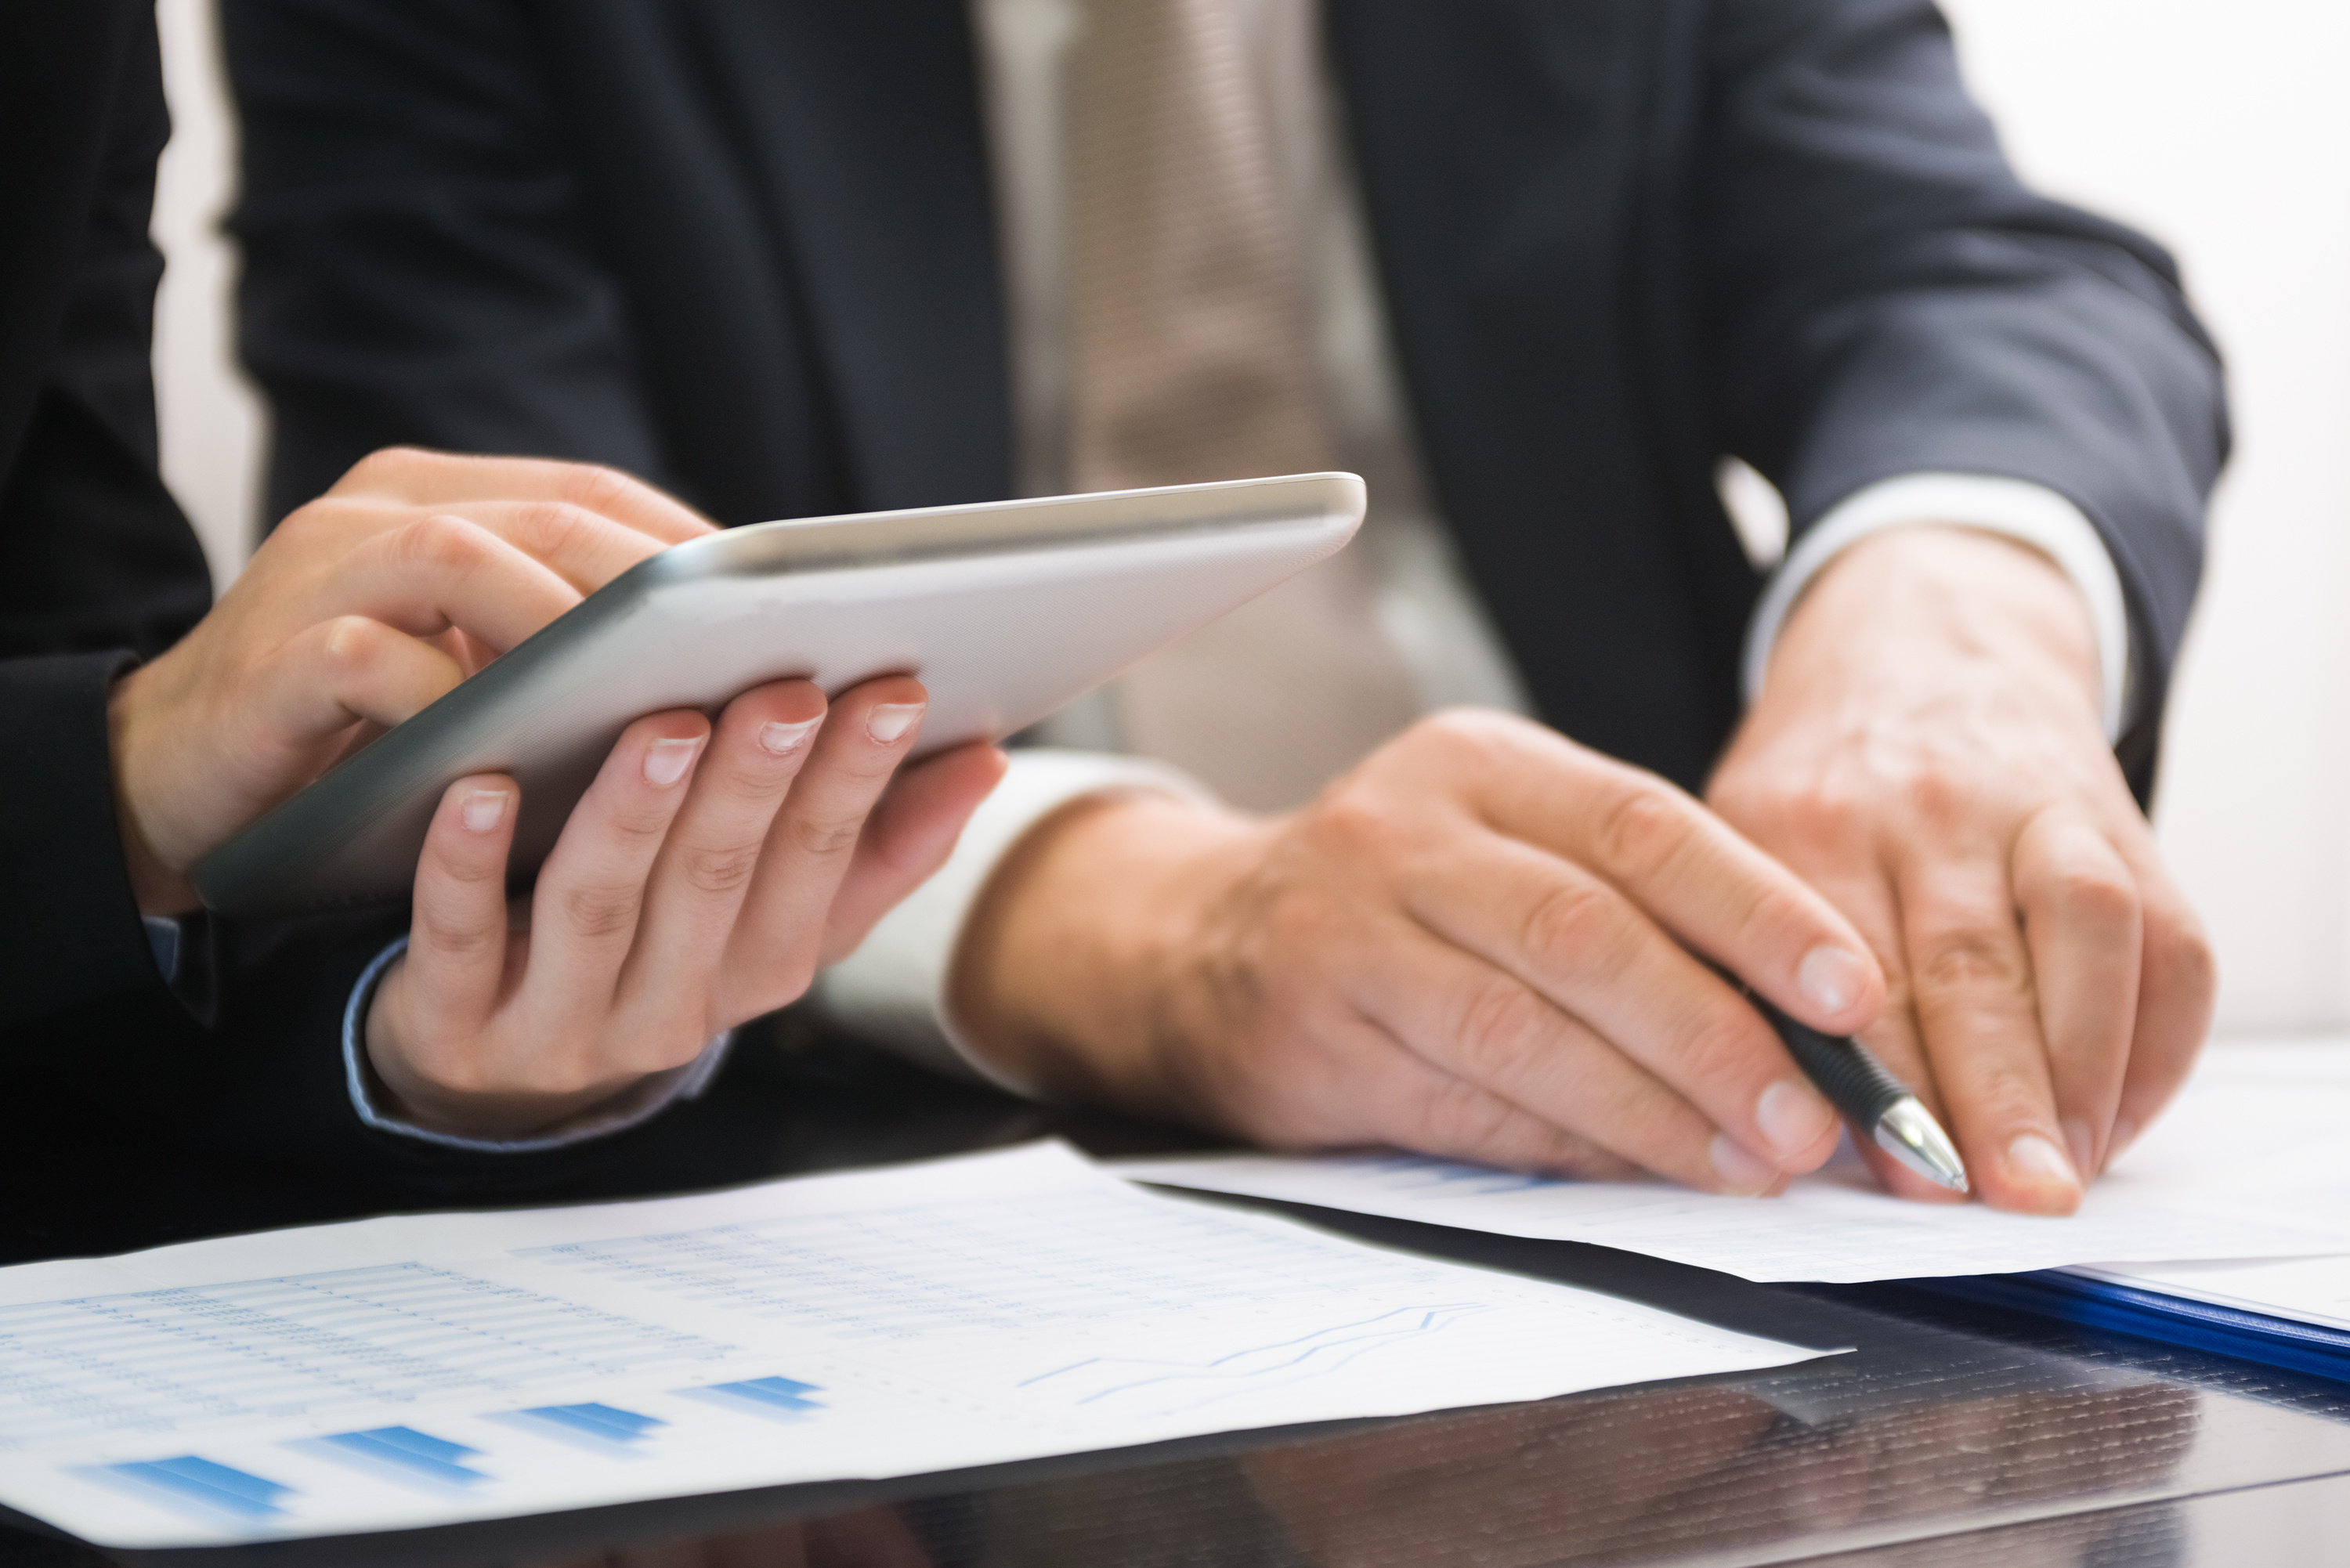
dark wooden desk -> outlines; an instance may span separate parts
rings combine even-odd
[[[1619,1252],[1295,1209],[1290,1211],[1367,1239],[1611,1291],[1762,1334],[1855,1352],[1769,1374],[1607,1391],[1534,1404],[1245,1434],[888,1482],[786,1488],[387,1536],[125,1557],[134,1563],[203,1565],[588,1563],[833,1568],[1531,1568],[1535,1564],[1835,1563],[1845,1568],[1976,1564],[2123,1568],[2350,1560],[2350,1387],[1953,1304],[1900,1287],[1766,1287]],[[1058,1131],[1104,1154],[1173,1145],[1154,1128],[1073,1118],[867,1065],[760,1052],[733,1065],[720,1092],[641,1141],[629,1166],[578,1178],[548,1200],[700,1186],[833,1165],[999,1145]],[[0,1221],[0,1259],[119,1248],[400,1207],[396,1194],[253,1168],[77,1165],[73,1149],[56,1150],[38,1209],[11,1201]],[[0,1524],[0,1562],[76,1566],[109,1561],[78,1544]]]

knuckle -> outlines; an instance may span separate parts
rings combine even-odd
[[[1393,812],[1375,791],[1354,782],[1343,782],[1316,803],[1312,811],[1312,829],[1317,836],[1328,839],[1352,852],[1393,841],[1396,825]]]
[[[499,849],[457,841],[459,847],[452,848],[450,841],[444,838],[428,848],[439,876],[458,886],[475,888],[484,884],[502,883],[505,873],[505,857]]]
[[[1908,770],[1898,785],[1898,795],[1907,817],[1937,836],[1947,835],[1960,826],[1976,799],[1976,794],[1941,767],[1919,766]]]
[[[333,488],[338,491],[354,490],[369,491],[393,484],[408,470],[428,455],[422,449],[408,446],[392,446],[379,449],[363,457],[350,467]]]
[[[603,940],[624,934],[633,929],[641,905],[643,889],[637,884],[588,884],[565,890],[558,903],[565,927],[577,938],[591,940]]]
[[[811,748],[803,742],[795,754],[779,760],[753,742],[743,745],[733,732],[716,732],[701,761],[699,777],[709,780],[718,798],[764,807],[771,812],[785,793]]]
[[[1489,751],[1495,744],[1496,737],[1491,714],[1473,709],[1456,708],[1440,711],[1419,721],[1408,732],[1416,743],[1437,746],[1456,753],[1474,754]]]
[[[557,491],[566,500],[588,512],[604,514],[623,503],[641,487],[634,478],[610,466],[596,463],[568,465]]]
[[[1871,814],[1860,791],[1847,780],[1825,781],[1818,789],[1808,793],[1791,791],[1780,795],[1758,816],[1759,830],[1772,841],[1818,862],[1850,857],[1865,844]]]
[[[2044,1118],[2048,1089],[2044,1076],[2020,1064],[1991,1064],[1981,1067],[1969,1086],[1967,1098],[1971,1101],[1979,1120],[1991,1126],[2034,1122]]]
[[[459,965],[472,965],[486,958],[499,943],[500,931],[420,903],[414,911],[411,947],[422,947],[433,956]]]
[[[1422,718],[1374,753],[1355,776],[1398,777],[1419,781],[1480,781],[1493,778],[1506,766],[1502,746],[1487,717],[1468,710],[1447,710]]]
[[[448,513],[436,513],[404,524],[396,539],[396,548],[406,559],[421,566],[457,572],[470,571],[479,564],[485,551],[483,533],[472,523]]]
[[[541,556],[557,554],[596,526],[598,520],[585,508],[566,500],[535,502],[523,510],[521,517],[533,555]]]
[[[1655,873],[1677,857],[1687,845],[1695,827],[1693,816],[1670,787],[1657,781],[1639,779],[1627,784],[1603,808],[1594,828],[1593,848],[1600,865],[1634,880]]]
[[[736,892],[749,883],[759,863],[760,846],[754,844],[716,846],[696,846],[685,848],[679,856],[678,866],[681,876],[692,889],[704,894],[720,895]]]
[[[2187,992],[2207,998],[2216,992],[2219,974],[2216,955],[2202,924],[2191,914],[2180,909],[2149,924],[2146,939],[2144,963],[2168,984]]]
[[[1455,1047],[1463,1074],[1479,1083],[1491,1083],[1511,1076],[1541,1045],[1548,1031],[1548,1006],[1523,985],[1497,978],[1479,985],[1461,1008],[1456,1025]]]
[[[1557,882],[1536,897],[1520,918],[1517,934],[1518,951],[1534,954],[1587,956],[1611,950],[1619,940],[1617,897],[1600,883],[1576,878]]]
[[[819,813],[793,815],[786,826],[795,846],[806,854],[820,858],[837,857],[852,850],[860,837],[864,818],[862,814]]]
[[[1816,909],[1799,892],[1774,878],[1758,890],[1743,891],[1743,908],[1731,912],[1733,923],[1732,952],[1745,952],[1752,946],[1767,946],[1791,933],[1820,932],[1821,921]]]
[[[614,804],[606,814],[600,831],[615,846],[632,858],[643,855],[649,846],[664,839],[683,801],[668,795],[652,794],[648,797],[629,798]]]
[[[2055,907],[2068,919],[2102,926],[2135,925],[2140,917],[2140,900],[2136,885],[2115,869],[2093,866],[2072,866],[2057,873],[2050,892]]]
[[[2021,995],[2030,989],[2030,978],[2020,945],[2006,934],[1977,926],[1939,934],[1922,943],[1911,965],[1911,987],[1924,1002],[1973,992],[1995,992]]]
[[[1695,1085],[1733,1085],[1754,1081],[1756,1064],[1767,1061],[1765,1043],[1767,1036],[1758,1020],[1742,1018],[1725,1009],[1711,1012],[1679,1042],[1677,1050],[1682,1082]]]

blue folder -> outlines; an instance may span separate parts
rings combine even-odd
[[[2060,1271],[2043,1271],[2018,1274],[1912,1280],[1903,1282],[1932,1293],[2350,1383],[2350,1331],[2163,1293]]]

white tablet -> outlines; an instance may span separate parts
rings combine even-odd
[[[687,706],[713,714],[740,691],[776,679],[806,677],[832,694],[887,672],[917,674],[931,692],[920,745],[924,753],[1009,733],[1046,716],[1142,658],[1338,550],[1360,525],[1366,492],[1354,474],[1328,473],[1087,495],[767,523],[678,545],[633,567],[426,709],[344,761],[199,862],[192,876],[206,906],[231,916],[273,914],[407,897],[426,829],[445,786],[468,773],[509,772],[521,786],[512,869],[518,883],[533,875],[621,730],[643,714]]]

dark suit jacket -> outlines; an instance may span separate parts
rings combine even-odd
[[[1781,485],[1799,530],[1862,484],[1934,469],[2030,479],[2073,498],[2111,545],[2130,603],[2145,714],[2121,749],[2136,785],[2148,788],[2162,695],[2199,568],[2202,503],[2226,446],[2218,365],[2162,251],[2135,234],[2023,191],[1960,85],[1944,22],[1924,0],[1326,0],[1327,30],[1413,410],[1446,516],[1544,716],[1572,736],[1699,785],[1736,717],[1739,639],[1757,587],[1710,483],[1719,453],[1742,454]],[[724,521],[998,497],[1011,488],[1005,330],[965,0],[227,0],[228,57],[245,116],[244,350],[277,410],[272,493],[283,508],[385,441],[602,459],[665,483]]]
[[[451,1153],[365,1130],[350,1109],[340,1052],[342,1012],[360,969],[405,923],[405,911],[199,931],[181,994],[165,984],[130,893],[117,825],[105,702],[116,677],[180,638],[207,611],[211,589],[199,544],[159,479],[150,357],[152,298],[162,264],[147,239],[155,160],[168,135],[151,0],[78,0],[0,7],[0,1256],[23,1257],[153,1238],[120,1212],[151,1201],[144,1186],[192,1155],[336,1167],[355,1182],[327,1211],[413,1199],[413,1194],[528,1191],[571,1179],[627,1147],[515,1160]],[[201,1212],[177,1222],[202,1231]]]
[[[205,1057],[204,1027],[164,986],[130,893],[117,832],[105,700],[116,675],[166,647],[205,612],[210,588],[199,545],[156,476],[156,432],[147,356],[151,302],[161,263],[146,238],[154,161],[167,135],[151,10],[129,0],[0,10],[0,717],[6,763],[0,774],[0,1219],[33,1224],[45,1200],[47,1132],[84,1144],[122,1145],[156,1135],[162,1105],[193,1082],[182,1070]]]

